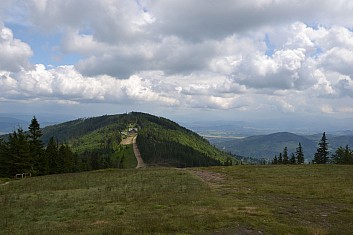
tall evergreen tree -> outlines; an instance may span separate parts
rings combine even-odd
[[[278,164],[283,164],[283,160],[282,153],[279,153]]]
[[[77,161],[76,156],[71,150],[68,145],[66,145],[62,144],[59,148],[58,150],[58,154],[59,160],[60,158],[59,164],[63,164],[59,166],[60,172],[61,173],[65,173],[74,172],[75,170],[75,165]]]
[[[29,141],[28,143],[27,137],[22,128],[19,128],[18,130],[9,135],[8,146],[8,153],[7,151],[9,161],[8,164],[8,170],[9,176],[14,176],[15,174],[26,173],[33,173],[33,166],[31,163],[31,159]]]
[[[30,145],[31,159],[31,163],[35,170],[37,174],[42,175],[47,173],[47,160],[44,155],[44,150],[43,152],[44,145],[41,139],[42,134],[39,123],[38,122],[35,116],[34,116],[28,128],[29,129],[28,140]]]
[[[291,157],[289,161],[290,164],[296,164],[296,158],[294,154],[295,153],[291,153]]]
[[[58,145],[54,138],[55,137],[51,137],[48,143],[47,147],[45,151],[46,158],[48,159],[48,173],[51,174],[59,173],[60,172],[59,167],[60,164],[58,158],[59,154],[58,153]]]
[[[8,167],[9,162],[7,150],[7,144],[4,140],[0,138],[0,177],[7,177],[9,176],[8,169],[9,165]]]
[[[277,154],[276,156],[275,154],[274,160],[273,158],[272,164],[278,164]]]
[[[298,164],[303,164],[304,162],[304,155],[301,143],[299,142],[298,146],[296,150],[296,160]]]
[[[288,149],[286,146],[283,151],[283,164],[289,164]]]
[[[40,125],[37,120],[35,116],[34,116],[32,120],[31,119],[31,123],[28,128],[29,130],[28,138],[31,145],[36,147],[42,149],[44,145],[40,138],[41,138],[42,134],[42,132],[40,128]]]
[[[317,152],[315,153],[313,163],[320,164],[325,164],[328,162],[329,154],[328,147],[328,143],[325,132],[324,132],[320,141],[318,145]]]
[[[344,148],[341,146],[336,150],[332,157],[332,162],[336,164],[353,164],[353,150],[350,149],[348,145],[347,144],[345,148]]]

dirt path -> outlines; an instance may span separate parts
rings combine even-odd
[[[120,144],[124,145],[128,145],[133,144],[133,151],[137,161],[137,164],[136,169],[141,168],[147,167],[146,166],[144,163],[137,145],[136,141],[137,135],[131,135],[122,140]]]
[[[137,135],[133,137],[133,148],[134,154],[137,160],[137,164],[136,169],[141,168],[143,168],[147,166],[144,163],[139,150],[136,142]]]

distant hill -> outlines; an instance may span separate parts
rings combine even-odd
[[[154,165],[162,165],[182,167],[193,166],[206,166],[223,164],[230,156],[209,144],[208,140],[170,120],[144,113],[133,112],[128,114],[110,115],[75,120],[43,128],[43,141],[47,143],[52,136],[62,142],[69,144],[77,153],[98,152],[111,153],[113,156],[115,151],[119,151],[119,144],[123,137],[122,132],[132,125],[138,129],[138,133],[137,142],[143,159],[147,164]]]
[[[8,117],[1,117],[0,115],[0,134],[6,134],[12,132],[12,131],[17,129],[17,128],[29,125],[29,121],[25,121],[20,119]]]
[[[305,159],[311,160],[317,149],[317,144],[321,138],[322,134],[319,134],[308,136],[297,135],[289,132],[279,132],[274,134],[252,136],[240,139],[234,139],[221,141],[216,139],[215,140],[209,139],[212,144],[225,151],[229,151],[234,154],[241,156],[257,158],[263,158],[272,159],[276,155],[278,156],[280,152],[283,152],[284,147],[287,147],[290,154],[295,152],[299,142],[300,142],[303,148]],[[345,145],[353,146],[353,135],[339,136],[327,135],[331,155],[340,146],[347,146]]]
[[[0,113],[0,135],[5,134],[7,134],[16,130],[20,127],[24,129],[27,129],[31,119],[32,119],[34,115],[30,114],[12,113]],[[43,114],[39,113],[38,115],[36,114],[36,118],[40,121],[40,125],[42,128],[46,126],[52,125],[63,122],[67,120],[74,119],[70,116],[57,114],[53,115],[47,114]]]

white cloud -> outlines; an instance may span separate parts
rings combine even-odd
[[[30,65],[29,58],[37,52],[27,44],[24,38],[18,39],[8,26],[1,27],[0,48],[0,99],[25,100],[43,99],[56,101],[63,104],[94,103],[149,104],[206,109],[226,109],[249,110],[268,109],[286,112],[317,110],[324,113],[337,112],[345,108],[331,110],[319,102],[333,106],[327,99],[344,100],[341,107],[346,107],[353,95],[353,49],[352,16],[353,4],[349,1],[324,1],[319,4],[313,0],[303,2],[298,0],[284,1],[267,0],[235,1],[229,0],[218,2],[200,0],[188,1],[157,1],[67,0],[22,0],[13,2],[7,1],[7,7],[0,7],[0,20],[32,29],[40,35],[60,35],[57,47],[62,54],[77,54],[80,60],[70,64],[47,68],[43,65]],[[16,5],[21,18],[14,17],[5,9],[14,9]],[[304,102],[309,99],[314,102]]]
[[[0,70],[14,71],[18,71],[22,68],[26,67],[27,69],[29,66],[28,60],[32,55],[32,51],[29,45],[13,37],[13,33],[11,29],[5,27],[1,27],[0,23]]]

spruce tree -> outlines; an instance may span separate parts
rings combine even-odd
[[[279,153],[278,164],[283,164],[283,160],[282,153]]]
[[[283,164],[289,164],[288,150],[286,146],[283,151]]]
[[[324,132],[320,141],[318,145],[317,152],[315,153],[313,163],[320,164],[325,164],[328,162],[329,154],[328,147],[328,143],[325,132]]]
[[[59,173],[60,172],[59,168],[59,164],[58,157],[59,156],[58,151],[58,145],[54,138],[52,137],[51,137],[48,143],[47,147],[45,151],[46,158],[48,159],[48,173],[51,174]]]
[[[22,128],[19,128],[18,130],[9,135],[8,146],[8,172],[9,176],[13,176],[16,174],[29,173],[33,173],[33,167],[31,163],[30,146],[26,135]]]
[[[277,154],[276,156],[275,154],[274,160],[273,158],[272,164],[278,164]]]
[[[35,116],[34,116],[28,128],[29,130],[28,138],[30,146],[31,158],[31,164],[34,168],[37,173],[37,174],[42,175],[47,173],[47,160],[44,155],[43,149],[44,145],[41,139],[42,134],[39,123],[38,122]]]
[[[290,161],[289,159],[290,164],[296,164],[296,158],[293,152],[291,155]]]
[[[332,158],[332,162],[336,164],[353,164],[353,150],[350,149],[348,145],[347,144],[345,148],[344,149],[341,145],[340,147],[336,149],[335,154],[333,154]]]
[[[75,170],[76,157],[74,153],[71,150],[68,145],[66,145],[62,144],[59,148],[58,150],[59,158],[59,164],[63,164],[59,166],[60,170],[61,173],[65,173],[74,172]]]
[[[0,138],[0,177],[8,177],[10,176],[8,172],[8,166],[9,162],[7,150],[7,143]]]
[[[296,150],[296,159],[298,164],[303,164],[304,162],[304,155],[302,147],[300,141]]]

